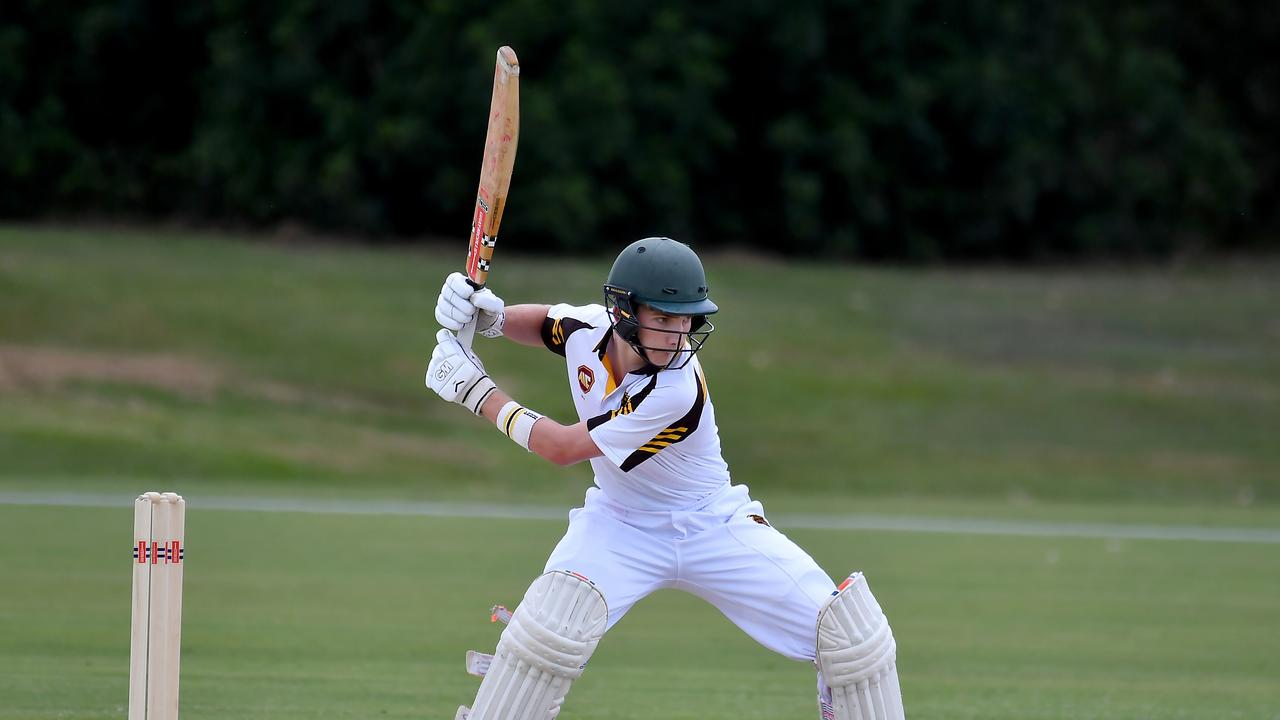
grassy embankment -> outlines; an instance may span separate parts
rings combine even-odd
[[[962,512],[971,501],[986,511],[1034,512],[1040,503],[1221,508],[1273,505],[1280,497],[1280,266],[1239,264],[1198,270],[902,271],[782,264],[714,255],[708,259],[715,297],[724,310],[703,356],[734,478],[783,508],[876,509]],[[303,494],[568,503],[590,482],[586,467],[565,471],[528,457],[422,387],[421,374],[435,328],[431,313],[440,276],[456,264],[456,252],[281,246],[184,234],[64,231],[0,228],[0,450],[0,485],[12,488],[125,492],[161,485],[208,493]],[[494,274],[494,287],[510,301],[595,301],[607,263],[538,259],[509,248]],[[481,341],[478,350],[502,385],[527,403],[564,420],[572,417],[559,358],[499,341]]]

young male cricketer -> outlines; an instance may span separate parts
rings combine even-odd
[[[441,329],[427,372],[426,384],[441,396],[490,421],[513,442],[561,466],[589,460],[596,478],[581,507],[569,513],[569,526],[503,632],[472,708],[460,707],[457,717],[473,720],[542,720],[554,718],[603,634],[639,600],[659,588],[678,588],[707,600],[762,645],[789,658],[817,664],[820,717],[826,720],[891,720],[904,717],[896,666],[896,647],[888,622],[861,573],[853,573],[838,589],[808,554],[766,521],[761,503],[751,499],[746,486],[733,484],[722,455],[712,402],[697,353],[713,329],[706,317],[719,309],[709,298],[704,268],[691,247],[667,238],[647,238],[631,244],[617,257],[604,287],[604,305],[506,305],[489,290],[474,291],[459,272],[446,278],[435,313]],[[564,357],[578,421],[566,426],[524,407],[496,386],[475,354],[463,348],[451,332],[460,330],[478,311],[478,334],[546,348]]]

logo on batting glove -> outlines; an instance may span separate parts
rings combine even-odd
[[[452,373],[454,368],[448,361],[443,361],[437,370],[436,377],[437,381],[442,381],[448,377],[448,375]]]

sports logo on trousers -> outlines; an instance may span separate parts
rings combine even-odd
[[[577,377],[580,388],[584,394],[589,392],[593,386],[595,380],[593,371],[587,365],[580,365],[577,371]]]

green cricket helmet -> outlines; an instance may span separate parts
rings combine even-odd
[[[705,271],[696,253],[686,244],[664,237],[651,237],[634,242],[622,251],[614,262],[604,287],[605,304],[613,321],[613,329],[643,357],[648,360],[647,350],[664,351],[641,345],[638,338],[641,327],[636,316],[639,305],[646,305],[665,314],[691,317],[691,323],[684,349],[676,351],[665,367],[682,368],[702,346],[714,328],[706,317],[719,309],[709,298]],[[673,331],[645,326],[650,330],[661,332]],[[684,360],[677,365],[673,363],[682,355]]]

